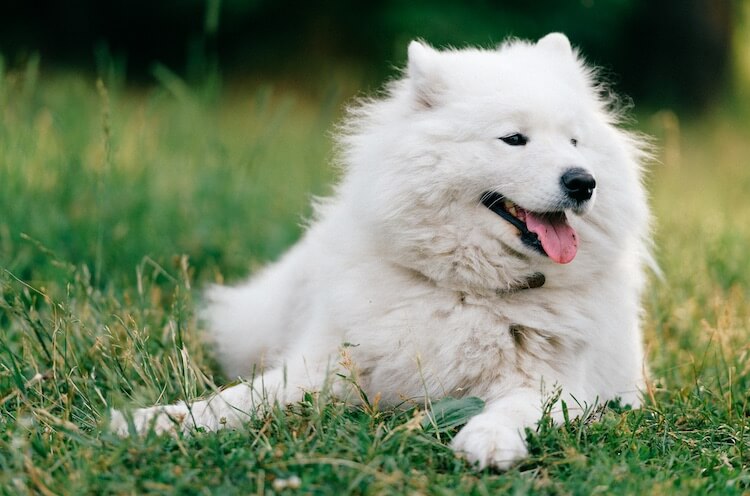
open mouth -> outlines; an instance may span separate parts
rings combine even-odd
[[[568,224],[566,215],[564,211],[559,211],[547,213],[535,213],[523,208],[496,192],[485,192],[481,198],[482,204],[518,229],[521,241],[530,248],[548,257],[557,263],[566,264],[572,261],[577,253],[578,241],[576,231]]]

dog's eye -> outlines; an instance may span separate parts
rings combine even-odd
[[[509,145],[514,146],[523,146],[527,144],[528,138],[522,134],[518,133],[514,133],[500,138],[503,142]]]
[[[570,138],[572,139],[570,141],[573,146],[576,147],[578,143],[578,140],[574,138]]]

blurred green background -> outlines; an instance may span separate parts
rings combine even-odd
[[[689,168],[682,154],[688,130],[715,120],[720,123],[702,137],[733,140],[715,130],[728,128],[741,135],[749,111],[750,57],[749,2],[725,0],[446,1],[341,1],[137,0],[104,2],[80,0],[73,2],[10,2],[0,17],[0,150],[0,263],[23,280],[52,280],[50,251],[64,261],[88,266],[98,287],[114,279],[132,282],[134,270],[147,256],[168,266],[170,257],[187,254],[199,280],[236,278],[277,255],[300,235],[301,219],[309,214],[310,195],[329,193],[335,174],[330,136],[346,105],[357,95],[372,94],[403,67],[407,41],[420,37],[437,46],[496,45],[510,36],[535,39],[553,30],[564,31],[626,101],[634,100],[635,126],[655,137],[658,162]],[[734,163],[726,160],[718,175],[727,178]],[[695,162],[694,179],[709,172]]]
[[[681,153],[689,129],[714,120],[721,123],[703,136],[730,139],[713,131],[723,126],[741,135],[750,107],[750,53],[749,2],[737,0],[422,1],[325,1],[213,0],[111,1],[78,0],[74,2],[10,2],[0,17],[0,99],[3,119],[0,193],[0,262],[23,279],[48,279],[49,256],[41,246],[68,262],[90,266],[98,284],[128,274],[147,256],[165,264],[171,255],[188,254],[200,280],[235,277],[272,258],[297,238],[312,194],[327,194],[334,177],[330,135],[346,104],[359,94],[372,94],[403,67],[407,41],[420,37],[437,46],[496,45],[510,36],[535,39],[551,31],[564,31],[627,103],[632,98],[636,127],[656,137],[657,162],[688,168]],[[727,177],[731,168],[724,166],[717,175]],[[246,222],[239,235],[237,222]]]

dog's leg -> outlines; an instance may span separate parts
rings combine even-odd
[[[249,421],[254,413],[260,413],[265,408],[276,403],[284,405],[300,400],[304,391],[320,389],[323,385],[325,376],[320,374],[314,377],[301,375],[299,371],[291,370],[275,369],[258,378],[251,383],[241,383],[225,389],[204,400],[199,400],[189,403],[182,402],[172,405],[138,409],[132,412],[132,421],[135,433],[142,434],[152,429],[157,433],[174,432],[178,431],[189,432],[195,428],[213,431],[224,428],[236,428]],[[128,420],[122,412],[112,410],[109,428],[124,438],[131,433]]]
[[[542,393],[527,389],[522,389],[487,404],[485,411],[471,419],[452,441],[452,448],[481,469],[490,466],[503,470],[507,469],[515,462],[528,454],[525,438],[525,427],[534,428],[542,416],[543,400]]]
[[[135,433],[142,434],[153,428],[156,433],[160,433],[180,431],[187,432],[196,427],[211,431],[223,428],[237,427],[245,421],[249,420],[262,404],[265,396],[271,396],[254,384],[243,383],[232,386],[217,393],[209,398],[188,403],[180,402],[176,404],[138,409],[132,412],[132,421]],[[123,413],[113,410],[111,414],[110,429],[122,436],[127,436],[131,433],[128,421]]]

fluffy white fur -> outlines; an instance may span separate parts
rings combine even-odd
[[[254,370],[263,372],[252,382],[234,386],[205,401],[136,410],[132,415],[136,430],[211,429],[238,425],[268,397],[283,404],[299,400],[303,391],[330,386],[335,393],[346,396],[348,383],[335,374],[353,375],[370,398],[380,395],[381,404],[400,404],[406,399],[477,396],[487,402],[484,412],[472,418],[453,440],[453,448],[478,465],[505,468],[527,453],[523,428],[535,427],[548,394],[558,386],[569,409],[617,398],[637,407],[644,378],[639,302],[648,260],[648,208],[641,180],[642,145],[635,137],[619,129],[608,98],[563,34],[552,33],[535,43],[512,41],[495,50],[470,49],[438,51],[418,41],[409,44],[406,76],[390,85],[384,97],[364,102],[351,111],[339,141],[345,173],[334,196],[322,203],[305,236],[278,261],[238,287],[215,287],[208,292],[204,317],[227,375],[250,377]],[[498,191],[527,210],[541,212],[557,209],[562,197],[560,177],[569,167],[581,167],[597,179],[594,198],[566,214],[579,239],[578,253],[570,264],[561,265],[521,243],[518,230],[479,202],[484,191]],[[498,138],[518,132],[530,138],[527,146],[510,146]],[[113,412],[112,428],[127,436],[128,425],[123,414]],[[542,287],[523,289],[532,275],[542,273],[546,281]]]

